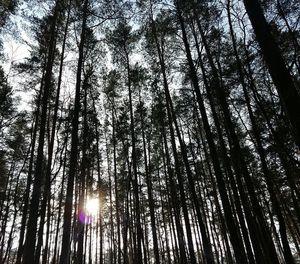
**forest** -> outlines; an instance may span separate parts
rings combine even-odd
[[[0,264],[229,264],[300,264],[300,6],[298,0],[0,0]]]

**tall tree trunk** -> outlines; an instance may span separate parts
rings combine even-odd
[[[54,61],[54,57],[56,44],[56,29],[57,19],[60,9],[60,2],[56,0],[54,11],[50,32],[49,48],[48,51],[44,87],[42,97],[42,101],[41,118],[40,125],[38,146],[36,163],[34,177],[34,181],[32,195],[29,210],[29,219],[28,219],[23,256],[23,264],[30,264],[34,263],[37,225],[40,200],[43,185],[45,180],[45,172],[43,171],[44,155],[44,145],[45,135],[47,116],[47,109],[51,83],[52,71]]]
[[[101,202],[101,195],[102,187],[101,182],[102,184],[101,174],[101,170],[100,161],[101,159],[99,151],[100,149],[99,143],[100,137],[99,132],[97,119],[95,122],[96,142],[96,147],[97,151],[96,156],[97,163],[96,161],[97,167],[97,179],[98,183],[97,185],[98,187],[99,199]],[[100,233],[99,240],[100,248],[99,253],[100,257],[99,260],[99,264],[103,264],[103,229],[102,216],[103,214],[100,209],[98,218],[99,222],[99,224],[97,220],[97,232],[98,230],[98,223],[99,225]],[[93,102],[93,108],[95,113],[97,113],[96,109],[95,100],[91,92],[91,94]],[[97,248],[99,247],[96,247],[96,251],[97,253]],[[96,258],[96,263],[98,263],[97,260]],[[120,247],[119,250],[121,250]]]
[[[82,89],[84,91],[83,106],[82,116],[83,120],[82,146],[81,148],[82,154],[80,174],[79,183],[79,206],[78,210],[79,214],[83,214],[85,218],[88,217],[84,207],[85,205],[87,189],[87,177],[88,163],[89,163],[87,155],[87,139],[88,135],[87,112],[87,102],[88,76],[86,75],[83,82]],[[77,225],[77,240],[78,242],[76,256],[78,264],[84,263],[84,236],[86,228],[85,227],[85,223],[78,216]]]
[[[76,92],[75,97],[74,110],[72,122],[71,147],[70,162],[70,167],[67,184],[67,189],[65,205],[62,243],[60,259],[60,264],[69,264],[70,245],[71,225],[72,219],[73,199],[74,181],[76,173],[77,167],[78,145],[78,127],[79,123],[80,101],[81,75],[83,66],[84,46],[86,35],[87,12],[88,6],[88,0],[85,0],[84,3],[80,42],[79,47],[79,55],[77,67],[76,82]]]
[[[51,174],[53,154],[54,144],[55,140],[56,126],[58,115],[59,102],[62,79],[63,65],[65,53],[65,48],[69,23],[69,19],[71,4],[69,3],[67,18],[64,33],[62,49],[61,53],[60,62],[58,81],[55,100],[54,111],[52,123],[52,127],[50,135],[50,143],[48,149],[48,162],[46,170],[46,174],[45,178],[46,180],[41,207],[41,219],[40,224],[38,241],[35,256],[35,263],[37,264],[39,263],[40,255],[42,244],[44,225],[45,221],[44,219],[45,217],[47,201],[50,199],[49,196],[51,189]],[[49,122],[50,124],[50,119]]]
[[[218,75],[218,71],[215,65],[201,25],[194,8],[194,14],[198,27],[207,55],[209,64],[212,70],[213,79],[212,82],[212,86],[216,95],[218,104],[219,104],[223,114],[225,130],[228,136],[232,159],[233,159],[233,166],[237,175],[241,175],[244,178],[252,206],[252,211],[255,217],[255,222],[254,223],[260,235],[261,245],[264,249],[263,251],[265,254],[267,259],[272,263],[276,261],[277,257],[276,251],[270,234],[264,218],[262,210],[259,204],[252,180],[250,176],[244,156],[241,155],[242,151],[235,129],[235,127],[232,121],[230,112],[224,88]],[[244,198],[244,205],[248,206],[246,200],[245,194],[243,190],[243,185],[241,181],[241,177],[237,177],[237,182],[239,186],[241,197]],[[190,67],[194,67],[191,56],[188,42],[185,36],[184,40],[187,52]],[[183,32],[184,34],[184,24],[182,24]]]
[[[142,249],[142,245],[143,231],[142,231],[140,215],[141,215],[140,210],[139,191],[138,174],[137,167],[136,146],[135,125],[134,118],[132,100],[132,95],[131,78],[130,74],[129,55],[127,50],[124,46],[124,50],[126,57],[127,82],[128,90],[129,101],[130,121],[130,126],[132,145],[132,153],[133,179],[133,184],[135,200],[136,219],[137,237],[137,254],[135,257],[135,262],[143,264]]]
[[[32,125],[33,130],[32,134],[31,143],[31,149],[29,162],[25,193],[24,194],[24,203],[22,209],[21,225],[20,232],[18,247],[16,262],[16,264],[20,264],[23,253],[23,249],[24,245],[23,244],[26,226],[26,222],[27,218],[29,203],[30,192],[30,188],[32,183],[32,174],[34,162],[34,156],[36,140],[39,120],[42,91],[44,81],[45,67],[44,67],[42,76],[41,81],[40,89],[39,92],[36,105],[36,110],[34,114],[34,121]]]
[[[227,5],[227,12],[230,30],[230,33],[232,41],[234,52],[236,58],[237,68],[239,72],[240,81],[242,85],[243,91],[245,98],[249,115],[253,130],[253,134],[256,141],[257,149],[258,153],[260,157],[262,168],[270,195],[272,204],[275,212],[278,218],[279,226],[284,252],[284,256],[287,263],[292,263],[294,262],[293,258],[287,237],[286,228],[283,216],[280,208],[280,204],[277,198],[272,180],[272,176],[269,170],[267,165],[265,152],[262,145],[258,128],[255,119],[254,114],[251,107],[250,100],[247,90],[241,61],[238,54],[236,42],[235,38],[231,19],[230,8],[230,0],[228,0]]]
[[[57,220],[55,230],[54,248],[53,253],[52,264],[56,264],[58,262],[57,260],[58,242],[59,232],[61,220],[61,216],[63,200],[64,186],[65,181],[66,177],[65,176],[67,157],[67,149],[69,137],[69,133],[67,132],[65,136],[64,145],[65,150],[64,152],[63,159],[61,159],[61,163],[63,164],[62,178],[61,185],[61,189],[59,195],[58,211],[57,216]]]
[[[276,87],[282,103],[293,128],[293,133],[298,147],[300,147],[300,116],[298,113],[300,102],[299,88],[297,88],[293,79],[286,66],[280,50],[272,35],[261,6],[258,0],[243,0],[244,4],[258,42],[267,65],[271,76]]]
[[[214,168],[221,196],[228,228],[231,238],[231,243],[233,244],[233,248],[235,252],[235,256],[238,262],[245,263],[247,262],[247,259],[245,251],[243,247],[243,243],[239,233],[234,225],[234,221],[233,214],[226,191],[225,183],[221,175],[222,173],[220,166],[217,161],[217,156],[216,149],[214,144],[207,117],[202,98],[199,87],[197,74],[195,68],[192,58],[190,49],[186,34],[185,26],[180,7],[179,3],[177,3],[178,17],[181,27],[183,39],[190,71],[192,82],[196,93],[197,99],[203,122],[205,131],[213,161]],[[221,100],[222,111],[228,109],[224,105],[224,97],[222,102]],[[225,112],[227,117],[226,122],[231,122],[227,112]],[[231,135],[235,135],[233,132],[232,126],[230,126],[231,130]],[[235,144],[237,147],[239,146],[235,140]],[[206,46],[206,52],[210,52],[209,51]],[[215,85],[218,87],[216,83],[217,79],[215,79]],[[201,33],[202,41],[206,41],[204,40]],[[217,90],[220,92],[221,88]],[[198,25],[200,27],[199,22]],[[220,100],[222,99],[219,97]],[[198,29],[201,30],[201,28]],[[216,76],[213,77],[216,78]]]
[[[248,206],[248,202],[243,189],[239,188],[240,190],[240,195],[238,193],[237,183],[234,177],[229,158],[227,153],[227,149],[225,145],[225,141],[223,137],[223,133],[221,130],[219,117],[218,117],[216,108],[213,102],[213,97],[204,66],[201,56],[200,50],[194,28],[192,24],[192,27],[197,49],[199,62],[203,77],[204,85],[206,89],[213,116],[217,131],[219,139],[223,161],[228,175],[234,197],[234,202],[236,209],[244,240],[247,251],[247,255],[250,263],[254,263],[254,257],[252,252],[251,245],[248,235],[248,230],[249,230],[250,235],[253,242],[252,245],[256,255],[256,259],[262,261],[263,257],[263,254],[258,242],[257,231],[253,222],[253,217]],[[242,209],[242,205],[240,201],[240,196],[245,207],[243,213]],[[246,226],[244,219],[244,214],[245,214],[248,224],[248,228]],[[243,184],[238,184],[240,188]],[[237,181],[240,182],[239,178],[237,178]]]
[[[144,119],[142,111],[141,110],[140,117],[141,121],[142,139],[143,145],[144,161],[146,180],[147,190],[149,202],[150,216],[153,243],[154,249],[155,263],[158,264],[160,263],[159,253],[158,242],[156,226],[155,221],[155,210],[154,212],[155,203],[153,198],[152,189],[151,173],[150,168],[150,164],[148,164],[147,153],[146,141],[145,134],[145,128]],[[141,97],[139,94],[139,100],[141,105]],[[150,149],[150,146],[147,147]]]
[[[187,201],[186,196],[184,189],[184,183],[181,170],[180,168],[180,164],[175,141],[175,135],[173,126],[172,122],[174,122],[175,116],[171,116],[174,114],[174,110],[172,114],[172,103],[169,91],[166,74],[165,69],[164,61],[163,57],[156,33],[155,23],[151,17],[152,21],[151,20],[152,25],[152,29],[154,36],[160,64],[161,69],[160,69],[163,76],[164,95],[165,95],[166,104],[168,120],[168,126],[170,131],[171,139],[172,150],[175,163],[175,169],[179,187],[181,201],[181,205],[183,209],[184,220],[188,239],[188,245],[191,263],[196,263],[196,259],[193,240],[192,237],[191,227],[189,217],[186,201]]]
[[[114,179],[115,199],[116,214],[117,230],[117,264],[121,264],[121,241],[120,224],[119,205],[119,193],[118,188],[117,169],[117,160],[116,149],[117,145],[116,141],[116,137],[115,132],[116,134],[115,119],[115,100],[113,97],[112,112],[112,119],[113,139],[113,153]]]
[[[179,258],[178,262],[182,264],[186,264],[187,263],[187,259],[185,245],[183,228],[180,219],[180,209],[178,205],[180,204],[180,201],[178,200],[176,187],[174,179],[174,173],[172,168],[171,167],[171,163],[169,151],[168,147],[167,142],[166,132],[164,127],[162,127],[163,145],[164,145],[166,158],[164,162],[167,169],[165,172],[166,175],[168,175],[169,182],[170,196],[170,206],[171,204],[170,213],[170,217],[172,220],[172,208],[174,212],[176,230],[177,232],[177,238],[179,246]],[[175,229],[173,225],[173,219],[172,221],[171,219],[173,231]],[[175,234],[175,230],[174,233],[174,237],[176,237]]]

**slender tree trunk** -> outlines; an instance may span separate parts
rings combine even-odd
[[[71,223],[72,221],[73,197],[74,183],[77,167],[78,145],[78,127],[79,123],[80,101],[81,75],[83,64],[83,56],[84,46],[86,35],[87,12],[88,4],[88,0],[85,0],[84,2],[81,34],[79,48],[79,55],[77,67],[76,84],[76,93],[75,97],[74,110],[72,122],[71,147],[70,162],[70,167],[68,179],[67,184],[67,189],[65,207],[64,215],[63,234],[61,251],[60,260],[60,264],[69,264],[70,246]]]
[[[135,258],[135,261],[142,264],[143,262],[142,249],[142,245],[143,233],[141,225],[140,214],[139,190],[138,175],[137,167],[136,146],[135,126],[134,119],[132,101],[132,92],[130,72],[129,57],[129,55],[126,49],[126,47],[124,47],[124,51],[126,56],[127,81],[129,101],[130,121],[130,126],[132,145],[132,153],[133,179],[133,184],[135,200],[136,219],[137,237],[137,250]]]
[[[112,114],[112,119],[113,139],[113,155],[114,177],[115,197],[116,216],[117,228],[117,263],[120,264],[121,264],[121,240],[120,225],[119,206],[119,193],[118,188],[117,169],[117,165],[116,146],[117,148],[116,138],[115,131],[116,133],[115,122],[115,101],[113,97]]]
[[[171,163],[167,142],[166,133],[164,127],[162,133],[163,137],[163,142],[165,150],[166,160],[166,165],[167,169],[166,174],[168,175],[171,200],[171,208],[173,208],[174,213],[177,236],[179,247],[180,256],[179,261],[180,264],[186,264],[187,262],[187,258],[186,254],[184,237],[183,228],[179,216],[180,218],[180,208],[177,207],[180,203],[180,202],[177,197],[177,192],[174,180],[174,175],[173,171],[171,167]],[[170,214],[171,219],[172,218],[172,214]]]
[[[63,202],[64,185],[66,177],[65,176],[66,165],[67,159],[67,148],[69,136],[69,133],[66,133],[65,138],[64,147],[65,145],[65,150],[63,158],[64,159],[60,161],[63,163],[62,180],[61,184],[61,188],[59,196],[58,213],[56,226],[55,231],[55,237],[54,246],[53,259],[52,264],[56,264],[57,262],[57,252],[59,232],[61,219],[62,206]]]
[[[143,144],[144,160],[145,170],[147,189],[148,197],[149,201],[150,217],[151,222],[152,236],[154,249],[155,263],[158,264],[160,263],[159,253],[158,242],[156,226],[155,221],[155,213],[154,208],[155,206],[152,192],[152,188],[151,173],[149,168],[150,164],[148,165],[147,155],[147,151],[145,135],[145,128],[144,119],[142,111],[141,110],[140,116],[141,122],[142,138]],[[139,99],[141,105],[141,96]],[[150,146],[147,147],[150,148]]]
[[[287,237],[286,231],[286,227],[284,221],[281,211],[278,199],[277,198],[272,180],[272,176],[269,170],[267,165],[265,152],[263,148],[259,133],[259,132],[251,106],[249,97],[244,79],[244,75],[241,62],[238,54],[237,47],[233,30],[230,11],[230,0],[228,0],[227,7],[227,11],[231,37],[232,41],[238,69],[240,78],[239,78],[242,85],[243,90],[253,130],[253,134],[256,141],[257,149],[258,153],[260,157],[262,168],[270,195],[273,207],[276,214],[278,218],[279,226],[284,252],[284,256],[287,263],[292,263],[294,262],[293,258]]]
[[[259,246],[259,242],[257,236],[257,230],[255,230],[253,222],[253,218],[248,207],[248,202],[243,190],[241,182],[239,178],[237,178],[238,186],[240,190],[240,195],[243,202],[245,208],[243,214],[242,210],[242,206],[236,186],[236,182],[234,178],[233,172],[231,168],[229,157],[227,155],[227,150],[221,129],[220,124],[219,118],[216,111],[213,101],[213,97],[204,66],[201,56],[200,49],[198,45],[197,38],[193,32],[195,40],[199,59],[200,66],[202,71],[203,77],[204,82],[210,104],[218,135],[224,164],[230,181],[231,187],[234,197],[234,201],[236,208],[238,217],[246,247],[247,251],[247,255],[251,264],[254,262],[254,257],[252,253],[251,245],[249,239],[247,230],[249,229],[250,235],[253,241],[252,245],[257,256],[256,259],[261,262],[263,258],[262,252]],[[248,228],[246,227],[244,219],[244,213],[248,223]],[[194,27],[193,30],[194,33]]]
[[[48,200],[47,211],[47,224],[46,235],[46,239],[43,252],[42,259],[42,264],[46,264],[47,263],[48,255],[50,245],[49,243],[50,237],[50,233],[51,215],[51,201],[50,196]]]
[[[299,88],[297,88],[295,83],[286,66],[279,48],[275,41],[274,37],[272,35],[261,6],[258,0],[243,0],[244,4],[258,42],[267,65],[271,76],[276,87],[287,115],[289,118],[297,145],[300,147],[300,116],[298,113],[300,102]]]
[[[234,125],[232,121],[230,112],[228,104],[226,99],[226,95],[220,79],[218,75],[218,72],[213,60],[210,50],[200,23],[198,19],[194,8],[194,13],[196,20],[207,55],[210,66],[212,70],[213,78],[212,86],[216,94],[217,100],[220,107],[224,116],[224,121],[225,129],[229,139],[232,158],[234,160],[233,165],[237,175],[241,175],[244,179],[249,193],[249,197],[252,205],[252,210],[255,217],[255,221],[254,223],[260,235],[260,238],[262,242],[261,245],[264,249],[263,251],[265,254],[268,261],[272,262],[276,261],[277,257],[276,251],[266,223],[254,189],[253,183],[251,178],[243,155],[241,155],[242,151],[235,129]],[[241,198],[246,199],[245,195],[243,191],[242,183],[240,177],[237,177],[238,184],[240,189]],[[188,51],[189,55],[190,67],[194,67],[193,63],[191,59],[190,51]],[[185,46],[189,49],[188,42],[186,37],[184,37]],[[244,201],[244,206],[247,205]]]
[[[99,151],[100,150],[99,141],[100,138],[98,126],[98,122],[96,120],[95,124],[96,138],[96,144],[97,152],[96,156],[97,162],[97,174],[99,199],[101,201],[102,196],[101,195],[102,186],[101,183],[102,182],[101,175],[101,168],[100,163],[101,159]],[[99,252],[100,256],[99,260],[99,264],[103,264],[103,229],[102,216],[103,212],[101,211],[102,207],[100,207],[98,219],[99,221],[99,226],[100,232],[99,241],[100,247]],[[93,103],[93,108],[95,113],[97,113],[95,103],[95,99],[91,92]],[[97,229],[98,227],[98,220],[97,222]],[[98,263],[97,261],[96,259],[96,263]]]
[[[37,100],[36,107],[37,107],[34,115],[35,119],[32,125],[33,130],[32,134],[31,143],[31,149],[29,162],[25,193],[24,194],[24,203],[22,209],[22,215],[20,233],[16,262],[16,264],[20,264],[23,252],[23,244],[26,226],[26,222],[27,218],[29,203],[30,189],[32,182],[32,175],[34,160],[34,156],[36,140],[39,120],[42,91],[44,79],[45,70],[45,66],[43,71],[40,88]]]
[[[44,217],[45,219],[47,201],[50,199],[49,196],[51,189],[51,174],[53,154],[54,145],[56,130],[56,126],[58,115],[59,102],[62,79],[63,65],[65,53],[65,48],[69,23],[70,7],[70,2],[69,4],[69,8],[65,27],[64,36],[61,55],[60,59],[60,63],[58,81],[55,100],[54,110],[51,133],[49,132],[50,137],[50,141],[48,149],[48,162],[46,170],[46,178],[45,176],[46,181],[43,196],[43,200],[41,206],[41,218],[39,232],[38,241],[35,256],[35,263],[37,264],[39,263],[40,255],[42,244],[44,225]],[[43,258],[45,255],[43,253]],[[50,124],[50,119],[49,122]]]
[[[8,214],[10,202],[10,192],[11,188],[9,188],[9,191],[7,197],[7,201],[6,212],[4,216],[3,221],[5,224],[1,227],[3,234],[1,237],[2,242],[1,240],[0,259],[0,263],[5,263],[6,260],[10,254],[11,249],[13,240],[13,234],[17,217],[18,210],[17,207],[17,201],[18,197],[17,192],[15,192],[12,200],[13,202],[12,203],[14,207],[14,211],[8,239],[5,246],[6,247],[6,251],[3,258],[2,258],[5,241],[6,224],[9,218]],[[20,181],[20,176],[24,168],[30,149],[29,150],[25,158],[22,166],[17,176],[16,177],[16,185],[13,189],[18,190]],[[12,174],[14,170],[14,166],[11,167],[13,168],[12,172]],[[9,176],[13,177],[13,174]]]
[[[34,263],[36,237],[38,214],[37,208],[39,208],[42,186],[45,180],[45,174],[43,170],[44,156],[44,143],[46,126],[47,116],[47,109],[51,83],[52,71],[54,60],[54,56],[56,44],[56,22],[60,9],[60,4],[58,0],[55,4],[54,13],[50,33],[49,47],[46,67],[44,87],[42,97],[42,101],[41,118],[39,136],[37,155],[34,178],[33,190],[29,210],[29,217],[27,225],[27,230],[23,254],[23,264],[30,264]]]
[[[233,217],[233,213],[226,190],[226,186],[223,178],[222,171],[219,164],[216,148],[213,139],[212,134],[208,120],[202,97],[200,91],[198,80],[194,65],[192,59],[185,31],[185,28],[183,23],[183,19],[181,15],[180,10],[178,10],[178,16],[181,26],[183,38],[190,70],[193,85],[196,93],[198,105],[199,107],[206,136],[210,150],[211,155],[220,193],[223,206],[228,229],[231,237],[231,243],[232,243],[236,258],[238,263],[247,263],[247,258],[239,232],[237,232],[234,219]]]
[[[87,213],[84,208],[86,199],[87,183],[87,177],[88,163],[89,163],[87,155],[87,139],[88,135],[87,112],[87,102],[88,76],[85,76],[83,81],[82,90],[84,90],[83,107],[82,115],[83,121],[83,131],[82,136],[83,136],[81,149],[82,153],[81,167],[80,171],[79,186],[79,204],[78,213],[84,215],[84,218],[88,217]],[[85,223],[78,216],[77,225],[77,229],[78,231],[77,238],[78,243],[76,255],[78,264],[84,263],[84,236],[86,228],[85,227]]]
[[[109,206],[110,216],[109,220],[110,224],[110,231],[109,240],[110,238],[109,247],[109,255],[110,263],[113,264],[114,262],[115,249],[114,236],[114,231],[113,212],[113,208],[112,189],[111,164],[110,160],[111,160],[109,152],[109,146],[107,134],[107,132],[106,128],[104,132],[105,138],[106,151],[107,167],[108,180],[109,196]]]

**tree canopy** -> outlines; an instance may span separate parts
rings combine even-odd
[[[67,264],[71,263],[152,264],[224,263],[249,264],[300,263],[300,254],[300,85],[299,5],[297,1],[229,0],[140,0],[130,1],[83,0],[15,1],[3,0],[0,6],[0,263],[35,264]],[[18,50],[18,59],[13,57]]]

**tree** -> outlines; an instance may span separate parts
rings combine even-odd
[[[300,255],[300,206],[299,175],[300,169],[297,135],[297,117],[294,113],[298,94],[297,81],[299,44],[297,38],[299,31],[296,1],[244,1],[245,5],[236,0],[218,1],[145,0],[133,1],[58,1],[5,1],[0,4],[0,35],[4,47],[0,72],[0,263],[101,263],[185,264],[190,263],[297,263]],[[21,45],[19,50],[28,49],[28,56],[12,63],[8,74],[5,56],[9,44],[4,36],[16,24],[13,31],[20,31],[12,36]],[[268,49],[275,51],[272,59]],[[290,90],[294,98],[285,95]]]
[[[78,143],[78,128],[79,122],[80,100],[81,78],[83,62],[84,44],[85,44],[86,32],[87,14],[89,1],[85,0],[84,3],[82,13],[82,21],[81,30],[80,41],[78,49],[79,55],[77,67],[76,80],[76,90],[74,106],[74,111],[72,121],[71,147],[70,160],[70,167],[69,174],[67,180],[67,187],[65,207],[64,214],[64,224],[62,244],[61,249],[60,260],[60,264],[64,264],[69,263],[70,251],[70,238],[71,228],[73,200],[74,181],[77,167]]]
[[[287,68],[283,59],[279,48],[275,41],[274,37],[272,35],[268,24],[262,10],[261,6],[257,0],[253,1],[244,0],[244,5],[254,30],[256,37],[269,70],[271,76],[279,94],[285,109],[286,113],[290,120],[293,131],[298,148],[300,144],[300,123],[299,116],[295,113],[297,113],[297,109],[300,102],[300,97],[298,89],[295,82],[292,77]]]

